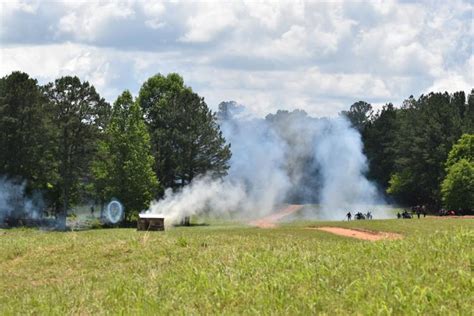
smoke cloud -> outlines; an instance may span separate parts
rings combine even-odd
[[[41,215],[41,210],[43,206],[43,200],[39,194],[33,195],[33,198],[27,198],[25,192],[26,182],[16,183],[7,179],[6,177],[0,177],[0,224],[3,223],[4,219],[8,217],[38,219]]]
[[[206,213],[218,216],[224,215],[243,220],[248,220],[267,215],[285,203],[312,204],[314,213],[308,215],[322,219],[342,219],[347,211],[375,211],[378,218],[382,216],[383,200],[379,195],[376,188],[364,175],[367,170],[367,162],[362,150],[362,143],[360,135],[344,117],[314,119],[299,109],[293,112],[283,111],[268,115],[265,119],[253,118],[244,107],[232,102],[223,102],[219,107],[218,117],[220,126],[227,141],[231,143],[232,156],[228,175],[222,179],[216,179],[209,175],[205,175],[194,180],[187,186],[176,192],[167,190],[163,199],[152,203],[148,212],[157,215],[165,217],[165,223],[169,225],[178,223],[183,217]]]

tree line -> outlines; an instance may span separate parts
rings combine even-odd
[[[105,101],[92,85],[74,76],[66,76],[44,85],[39,85],[37,80],[22,72],[14,72],[0,79],[0,174],[15,182],[27,182],[27,194],[41,192],[49,209],[58,216],[65,216],[68,209],[82,201],[104,202],[116,197],[125,205],[127,220],[133,220],[139,212],[147,208],[152,200],[162,195],[165,188],[178,189],[206,172],[220,178],[228,172],[231,150],[218,125],[217,114],[210,110],[203,98],[186,85],[180,75],[173,73],[165,76],[158,74],[145,81],[135,98],[128,90],[121,93],[112,105]],[[389,103],[376,113],[370,104],[362,101],[354,103],[349,110],[342,113],[361,134],[369,164],[368,177],[372,180],[397,203],[408,205],[425,204],[433,207],[472,208],[474,187],[474,90],[466,97],[463,92],[449,93],[432,93],[415,98],[409,97],[398,109]]]
[[[443,207],[454,210],[468,210],[474,208],[474,90],[466,97],[465,92],[445,93],[431,93],[421,96],[417,99],[412,96],[405,100],[398,109],[389,102],[379,111],[375,111],[369,103],[362,101],[354,103],[349,110],[341,113],[350,120],[353,126],[360,131],[369,165],[368,177],[372,180],[396,202],[403,205],[425,205],[435,211]]]
[[[43,86],[38,84],[37,80],[22,72],[14,72],[0,79],[0,174],[15,182],[27,181],[26,194],[41,192],[50,210],[57,215],[65,217],[68,209],[82,201],[104,202],[114,198],[119,199],[125,206],[127,220],[133,220],[141,210],[147,209],[151,201],[162,194],[164,188],[178,188],[190,182],[196,175],[207,173],[222,176],[226,174],[231,153],[230,149],[218,127],[215,115],[208,107],[202,98],[185,85],[179,74],[156,75],[148,79],[141,88],[135,99],[129,91],[124,91],[111,106],[99,95],[93,86],[74,76],[65,76]]]

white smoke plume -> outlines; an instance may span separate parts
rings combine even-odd
[[[209,212],[215,215],[228,215],[244,220],[248,220],[269,214],[284,203],[305,203],[318,204],[318,218],[333,219],[342,219],[347,211],[382,211],[374,206],[384,204],[374,185],[363,176],[367,170],[367,162],[362,150],[362,142],[359,134],[345,118],[318,119],[310,117],[303,111],[279,111],[275,114],[268,115],[265,119],[253,118],[247,114],[244,108],[231,102],[221,104],[218,115],[221,128],[226,139],[231,145],[232,155],[228,175],[222,179],[215,179],[211,176],[205,175],[194,180],[180,191],[174,192],[167,190],[163,199],[153,202],[148,212],[158,216],[164,216],[166,225],[177,224],[183,217]]]
[[[0,224],[3,223],[4,219],[8,217],[13,216],[18,218],[27,217],[32,219],[36,219],[40,218],[40,209],[42,205],[42,200],[40,196],[34,196],[37,198],[27,198],[25,192],[26,182],[18,183],[9,180],[5,177],[0,177]]]

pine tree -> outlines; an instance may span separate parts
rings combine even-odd
[[[50,125],[51,121],[51,111],[47,100],[43,95],[35,79],[30,78],[27,73],[14,72],[0,80],[0,175],[6,176],[13,180],[20,181],[27,181],[28,189],[39,189],[44,190],[48,188],[48,183],[54,182],[57,176],[55,172],[55,158],[52,150],[53,144],[53,130]]]
[[[96,91],[94,87],[87,82],[81,82],[79,78],[67,76],[58,79],[44,87],[45,93],[52,107],[53,123],[55,134],[55,148],[57,160],[59,179],[55,187],[58,195],[58,207],[65,226],[65,216],[71,205],[77,200],[82,182],[88,175],[90,164],[96,152],[98,142],[109,118],[110,106]]]
[[[403,202],[411,204],[428,204],[434,207],[439,207],[441,200],[440,184],[445,176],[444,163],[452,146],[462,133],[462,106],[457,98],[453,98],[447,93],[431,93],[416,100],[412,98],[406,101],[404,105],[397,115],[398,127],[395,147],[396,147],[395,172],[392,176],[388,192],[397,196]]]
[[[395,143],[397,127],[397,112],[393,105],[390,103],[385,105],[381,111],[373,116],[371,122],[367,124],[362,134],[364,142],[364,150],[369,162],[369,178],[376,180],[379,185],[386,189],[388,185],[391,174],[393,172],[395,163]]]

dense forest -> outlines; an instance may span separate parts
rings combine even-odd
[[[65,216],[69,208],[84,201],[104,202],[116,197],[125,205],[127,220],[132,220],[167,188],[177,189],[189,183],[194,177],[207,173],[219,178],[226,174],[231,153],[231,144],[226,143],[218,124],[217,113],[210,110],[202,98],[186,85],[179,74],[156,75],[146,80],[135,99],[129,91],[124,91],[111,106],[102,98],[92,85],[75,77],[65,76],[43,86],[26,73],[14,72],[0,79],[0,177],[16,183],[26,183],[26,195],[41,194],[48,210],[57,215]],[[340,114],[348,119],[361,135],[369,165],[367,177],[377,183],[379,188],[395,203],[403,205],[427,205],[433,210],[443,207],[457,209],[472,209],[474,204],[474,90],[466,97],[465,92],[447,93],[432,93],[415,98],[411,96],[399,106],[388,103],[379,111],[374,111],[371,105],[362,101],[356,102]]]
[[[369,162],[368,178],[373,180],[397,203],[403,205],[427,205],[432,211],[444,207],[451,209],[473,209],[474,203],[474,90],[466,97],[463,91],[452,94],[444,93],[429,93],[416,99],[411,95],[398,109],[391,103],[385,105],[380,111],[374,112],[371,105],[362,101],[354,103],[349,110],[341,113],[349,119],[354,127],[360,131],[364,145],[364,150]]]

